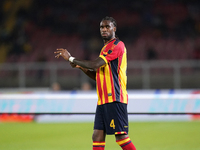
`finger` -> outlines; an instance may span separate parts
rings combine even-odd
[[[59,58],[60,57],[60,53],[59,55],[56,55],[55,58]]]
[[[61,48],[57,48],[57,50],[66,50],[62,48]]]
[[[53,52],[55,53],[62,53],[64,51],[59,50],[57,51]]]

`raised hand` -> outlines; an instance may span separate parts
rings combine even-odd
[[[56,54],[55,58],[59,58],[61,55],[65,60],[69,61],[69,57],[71,57],[71,54],[66,50],[68,49],[58,48],[57,51],[53,52]]]

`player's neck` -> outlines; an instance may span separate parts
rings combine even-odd
[[[114,39],[116,38],[114,36],[113,38],[104,40],[104,45],[105,45]]]

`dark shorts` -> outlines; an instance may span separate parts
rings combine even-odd
[[[128,134],[128,119],[127,108],[127,104],[122,103],[118,102],[112,102],[114,103],[109,103],[101,105],[97,105],[95,119],[94,125],[94,129],[103,130],[107,133],[105,134]]]

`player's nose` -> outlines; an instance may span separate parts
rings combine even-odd
[[[108,28],[104,27],[102,28],[102,32],[104,32],[108,30],[106,29]]]

